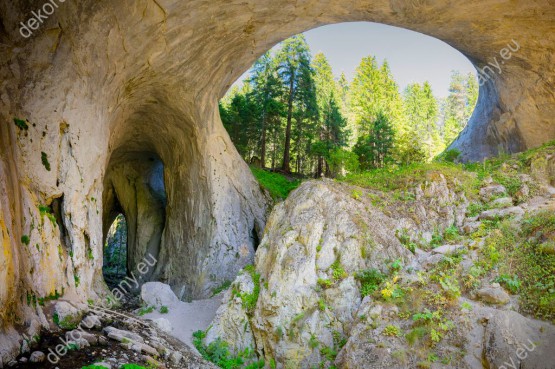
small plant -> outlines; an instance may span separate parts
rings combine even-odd
[[[193,333],[193,343],[203,358],[215,364],[221,368],[230,369],[237,369],[241,368],[250,369],[260,369],[264,368],[265,364],[263,360],[256,360],[256,355],[252,349],[248,348],[240,352],[235,356],[231,354],[228,348],[228,343],[218,338],[206,346],[204,339],[206,336],[206,332],[200,330]],[[249,360],[250,364],[246,365]]]
[[[333,279],[337,281],[341,280],[347,277],[348,275],[344,269],[341,265],[339,259],[338,259],[331,265]]]
[[[77,274],[74,275],[75,287],[79,287],[80,283],[80,276]]]
[[[503,274],[495,279],[495,282],[499,283],[502,285],[513,294],[517,294],[519,291],[521,286],[521,282],[518,277],[519,276],[515,275],[512,277],[508,276],[507,274]]]
[[[392,272],[396,272],[400,271],[403,267],[403,264],[401,260],[399,259],[398,259],[394,261],[389,265],[389,267]]]
[[[30,237],[27,235],[23,235],[21,238],[21,242],[27,246],[29,246],[30,242]]]
[[[445,241],[450,242],[454,242],[460,239],[460,236],[458,228],[455,226],[453,225],[445,229],[444,233],[444,237]]]
[[[351,194],[351,197],[356,200],[359,200],[360,199],[362,195],[361,191],[357,190],[353,190]]]
[[[161,306],[160,310],[158,311],[162,314],[168,314],[169,312],[169,308],[166,306]]]
[[[427,328],[423,327],[417,327],[413,329],[408,333],[405,336],[410,346],[414,345],[425,337],[428,333],[428,332]]]
[[[465,301],[461,305],[461,309],[463,310],[472,311],[473,309],[473,308],[471,304]]]
[[[320,287],[325,288],[323,289],[329,288],[333,286],[333,282],[331,280],[327,279],[318,278],[317,283]]]
[[[315,335],[313,334],[311,334],[311,336],[309,340],[309,347],[312,349],[316,349],[319,345],[320,344]]]
[[[337,351],[332,348],[327,346],[323,346],[320,350],[320,353],[330,361],[333,362],[337,356]]]
[[[151,313],[156,309],[152,306],[144,306],[139,309],[138,314],[139,316],[143,316],[147,314]]]
[[[24,120],[16,118],[14,118],[14,122],[17,127],[22,130],[28,130],[28,124]]]
[[[48,156],[45,152],[41,152],[41,161],[43,165],[47,171],[51,171],[51,167],[49,162],[48,160]]]
[[[248,265],[244,267],[244,270],[250,274],[254,284],[254,290],[250,293],[242,293],[237,290],[234,290],[233,293],[241,298],[243,307],[245,308],[247,315],[252,316],[258,300],[260,292],[260,274],[256,272],[254,265]]]
[[[361,293],[362,297],[370,295],[377,291],[379,287],[384,281],[387,276],[376,269],[368,269],[360,271],[355,274],[355,278],[361,283]]]
[[[390,325],[386,326],[382,333],[383,335],[393,337],[399,337],[401,334],[401,329],[397,326],[393,325]]]
[[[226,290],[231,286],[232,282],[228,280],[226,280],[218,287],[212,290],[212,297]]]
[[[324,299],[319,299],[318,304],[318,309],[321,311],[325,311],[327,307],[326,303],[325,303]]]

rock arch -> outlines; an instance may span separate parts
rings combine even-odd
[[[160,253],[161,265],[155,275],[169,282],[181,298],[205,297],[214,286],[231,277],[241,266],[253,260],[253,229],[263,230],[266,203],[245,163],[239,157],[221,123],[216,102],[258,56],[286,37],[321,25],[351,21],[372,21],[398,26],[428,34],[451,44],[481,69],[494,59],[512,39],[521,47],[481,89],[479,104],[468,126],[453,145],[461,150],[465,159],[477,160],[500,151],[512,152],[536,146],[555,137],[554,71],[555,7],[551,0],[524,1],[470,0],[355,0],[259,1],[147,0],[58,2],[58,8],[27,39],[20,34],[20,22],[28,20],[42,4],[29,0],[17,0],[0,4],[0,82],[0,157],[0,224],[4,253],[0,253],[0,305],[7,308],[0,320],[8,328],[17,316],[36,317],[36,308],[21,303],[25,294],[47,295],[63,287],[67,298],[80,300],[101,295],[106,291],[99,281],[101,247],[103,239],[102,200],[114,153],[154,152],[165,165],[167,204]],[[26,274],[28,267],[46,275],[43,265],[47,254],[33,253],[19,242],[24,234],[53,254],[58,255],[59,229],[31,230],[33,222],[41,218],[36,206],[64,197],[61,212],[69,250],[60,250],[59,268],[48,275],[48,283]],[[27,120],[28,129],[21,129],[12,123],[14,118]],[[51,167],[50,171],[41,162],[41,153],[45,155]],[[81,284],[73,283],[78,273]]]

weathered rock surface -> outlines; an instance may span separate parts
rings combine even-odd
[[[208,334],[210,343],[219,338],[229,343],[234,352],[252,346],[267,362],[275,362],[276,368],[328,366],[333,364],[338,368],[391,368],[442,367],[431,354],[423,354],[425,347],[433,347],[447,363],[445,367],[463,369],[483,369],[483,357],[491,368],[500,368],[512,355],[522,361],[522,367],[538,369],[549,368],[549,347],[555,334],[555,326],[533,320],[509,309],[517,308],[510,295],[497,283],[490,284],[489,278],[477,283],[474,292],[463,297],[458,282],[448,279],[444,273],[448,265],[462,271],[463,275],[469,275],[477,270],[478,255],[486,248],[484,239],[459,236],[453,243],[423,250],[417,247],[411,254],[398,238],[406,239],[409,235],[421,237],[458,224],[459,228],[468,223],[460,214],[465,214],[468,203],[454,180],[447,181],[443,176],[432,176],[430,180],[417,186],[415,200],[408,205],[390,203],[387,208],[375,208],[365,190],[325,180],[304,183],[272,211],[262,240],[256,255],[256,280],[259,276],[259,295],[255,306],[248,308],[240,296],[252,296],[256,289],[252,273],[242,272],[226,294]],[[362,287],[356,272],[370,269],[379,270],[392,278],[373,295],[362,298]],[[529,341],[543,343],[523,360],[519,342]],[[395,303],[383,297],[395,293],[396,284],[402,284],[405,296]],[[424,300],[441,306],[433,313],[425,307]],[[396,259],[399,270],[394,274],[390,268]],[[466,220],[481,224],[478,216]],[[521,331],[522,324],[533,328]],[[514,317],[515,327],[508,324]],[[525,212],[519,207],[519,216]],[[475,296],[477,301],[466,299]],[[414,209],[421,209],[415,216]]]
[[[234,291],[241,291],[241,293],[252,294],[254,290],[254,283],[250,274],[243,271],[236,279],[230,289],[224,295],[222,304],[218,309],[212,323],[208,329],[205,340],[207,345],[219,338],[229,343],[232,352],[237,353],[248,348],[252,349],[255,348],[254,339],[248,316],[240,297],[235,294]]]
[[[21,22],[31,18],[38,5],[28,0],[0,2],[0,66],[0,174],[0,307],[0,321],[9,337],[14,322],[38,319],[38,308],[24,304],[28,295],[43,298],[63,292],[66,300],[82,301],[103,297],[107,293],[101,274],[104,227],[120,204],[141,230],[135,235],[129,260],[136,262],[149,252],[156,254],[157,264],[146,276],[168,282],[180,299],[207,297],[212,289],[233,278],[240,269],[253,260],[255,243],[264,228],[266,203],[246,165],[239,157],[221,123],[217,102],[230,85],[265,51],[288,36],[321,25],[347,21],[374,21],[404,27],[442,39],[467,55],[479,69],[490,65],[489,79],[480,89],[479,104],[468,126],[452,146],[461,150],[463,160],[478,159],[499,152],[513,152],[536,146],[555,137],[553,93],[555,33],[551,30],[555,18],[550,0],[512,2],[491,0],[445,1],[342,0],[334,2],[310,0],[302,3],[287,1],[180,1],[176,0],[121,2],[96,1],[62,2],[33,34],[21,35]],[[143,167],[132,164],[152,155],[164,164],[163,179],[167,202],[162,215],[156,196],[146,196],[145,189],[158,189],[162,179],[133,174]],[[10,361],[21,340],[8,337],[0,346],[2,362]],[[118,171],[127,162],[137,191],[122,185]],[[496,72],[489,63],[499,59],[509,43],[514,48],[510,59]],[[534,164],[539,172],[553,169],[553,157]],[[51,217],[41,213],[38,206],[52,206]],[[27,129],[16,128],[14,117],[27,122]],[[126,195],[134,193],[140,201],[134,208]]]
[[[178,302],[179,300],[172,290],[170,286],[166,284],[159,282],[149,282],[144,284],[141,288],[141,298],[146,305],[149,306],[155,307],[158,309],[164,306],[168,307]]]

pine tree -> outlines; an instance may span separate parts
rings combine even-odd
[[[361,168],[365,170],[384,167],[387,162],[391,161],[391,152],[393,148],[394,138],[394,131],[391,123],[386,115],[382,112],[378,112],[374,120],[370,121],[370,117],[364,123],[366,129],[363,135],[359,136],[357,143],[353,149],[354,153],[358,154]]]
[[[478,83],[476,77],[471,73],[465,76],[456,71],[452,73],[449,91],[449,95],[446,100],[445,105],[443,128],[443,139],[446,146],[450,145],[453,141],[465,127],[474,110],[478,96]]]
[[[278,130],[280,125],[280,119],[283,112],[283,105],[280,98],[282,92],[281,88],[281,84],[276,72],[276,63],[269,51],[254,63],[249,81],[252,87],[252,91],[250,95],[256,113],[256,136],[259,137],[258,143],[260,156],[260,161],[263,167],[266,165],[268,136],[272,136],[274,130]]]
[[[295,105],[302,109],[312,104],[311,100],[314,92],[310,86],[313,86],[312,77],[312,73],[310,65],[311,59],[309,48],[303,35],[297,35],[284,41],[282,46],[277,55],[278,67],[278,72],[286,91],[286,95],[287,115],[282,170],[286,172],[290,172],[292,128],[293,118]],[[298,111],[296,114],[298,119],[304,119],[302,112]]]
[[[405,113],[408,121],[407,134],[407,138],[403,141],[405,146],[401,148],[402,155],[404,163],[419,161],[429,161],[441,152],[444,148],[438,123],[438,103],[433,94],[430,84],[426,82],[422,85],[417,83],[408,85],[404,93],[404,101]]]
[[[316,156],[317,161],[315,177],[320,177],[325,171],[327,175],[331,174],[328,162],[331,152],[337,148],[346,145],[347,133],[345,129],[347,123],[341,112],[336,100],[336,96],[340,95],[340,90],[334,78],[331,66],[323,54],[319,53],[315,57],[312,64],[316,89],[316,94],[319,113],[316,128],[316,141],[312,147],[312,153]]]

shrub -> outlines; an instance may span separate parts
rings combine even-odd
[[[361,293],[362,297],[364,297],[373,294],[385,280],[387,276],[378,270],[376,269],[369,269],[360,271],[355,274],[355,278],[361,283]]]
[[[166,306],[161,306],[160,310],[158,311],[162,314],[166,314],[169,313],[169,308]]]

